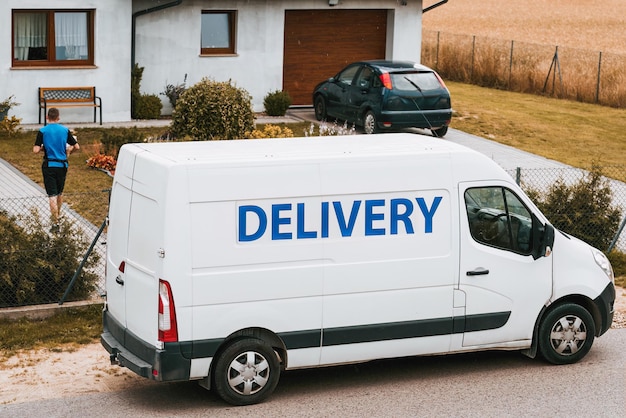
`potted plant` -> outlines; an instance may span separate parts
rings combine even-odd
[[[164,91],[159,94],[163,95],[168,97],[169,101],[172,106],[172,108],[176,108],[176,103],[181,94],[186,90],[186,84],[187,74],[185,74],[183,83],[177,84],[176,85],[172,84],[166,84]]]
[[[2,101],[0,101],[0,121],[4,120],[5,116],[6,118],[8,114],[8,112],[12,107],[20,105],[20,103],[15,102],[14,99],[14,95],[9,96],[9,97]]]

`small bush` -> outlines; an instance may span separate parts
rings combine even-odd
[[[280,126],[269,124],[265,124],[263,131],[261,131],[256,129],[251,132],[246,134],[246,138],[253,139],[276,138],[292,138],[294,135],[292,130],[287,127],[281,128]]]
[[[595,168],[577,183],[568,187],[561,179],[551,186],[546,196],[542,197],[536,192],[530,191],[529,195],[537,204],[539,208],[556,228],[579,238],[600,250],[606,251],[617,231],[621,217],[620,210],[612,206],[612,191],[599,170]]]
[[[264,99],[264,104],[265,112],[270,116],[284,116],[291,104],[292,100],[288,92],[278,90],[267,94]]]
[[[136,127],[126,129],[126,128],[115,130],[104,130],[101,142],[102,146],[101,153],[107,155],[111,156],[115,159],[117,159],[120,147],[127,143],[138,143],[143,142],[143,137]]]
[[[136,63],[131,73],[131,117],[134,119],[158,119],[161,114],[162,104],[158,96],[154,95],[145,95],[141,93],[140,86],[143,73],[145,67],[140,67]]]
[[[62,221],[58,233],[49,233],[42,223],[40,214],[34,209],[30,214],[18,217],[9,216],[6,212],[0,212],[0,307],[39,304],[58,302],[65,292],[89,244],[80,231],[67,221]],[[89,297],[94,290],[98,276],[89,270],[99,260],[95,252],[88,260],[70,295],[70,300],[83,300]]]
[[[607,254],[613,268],[616,279],[616,284],[621,286],[626,287],[626,254],[616,250],[614,250]]]
[[[173,117],[172,126],[172,134],[177,138],[189,137],[195,140],[218,140],[243,138],[247,132],[251,132],[254,127],[254,117],[251,104],[251,97],[246,90],[235,87],[230,82],[217,82],[204,77],[200,82],[189,88],[179,97]]]
[[[162,107],[162,103],[158,96],[154,95],[149,95],[141,94],[138,98],[135,104],[135,119],[156,119],[160,118],[161,114]]]
[[[1,122],[0,120],[0,132],[6,132],[9,137],[15,134],[20,132],[21,130],[20,124],[22,119],[14,116],[9,117],[5,116]]]

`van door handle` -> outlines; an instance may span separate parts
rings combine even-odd
[[[466,274],[468,276],[472,276],[485,275],[489,274],[489,270],[481,267],[471,271],[467,271]]]
[[[122,286],[124,285],[124,280],[120,277],[122,276],[118,275],[115,280],[116,282],[117,283]]]

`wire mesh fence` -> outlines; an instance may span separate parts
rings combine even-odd
[[[541,168],[508,170],[509,173],[524,190],[529,193],[551,222],[558,228],[577,237],[606,252],[615,249],[621,252],[626,252],[626,237],[623,230],[626,219],[626,183],[617,179],[626,179],[626,166],[604,166],[586,170],[571,167],[555,168]]]
[[[524,42],[448,33],[437,31],[424,31],[422,42],[422,63],[435,69],[447,80],[457,81],[527,93],[537,93],[589,103],[595,103],[620,108],[626,106],[626,56],[561,46],[536,44]]]
[[[49,201],[46,195],[25,196],[14,198],[0,198],[0,308],[81,300],[97,299],[104,291],[106,239],[104,234],[94,241],[104,221],[108,203],[108,192],[66,194],[59,222],[52,222],[50,215]],[[73,207],[79,207],[81,213]]]
[[[0,308],[59,302],[63,300],[99,300],[104,291],[105,272],[106,234],[97,235],[104,227],[104,222],[108,206],[109,191],[99,191],[94,193],[66,194],[58,230],[54,229],[50,219],[48,198],[43,194],[9,198],[0,198]],[[551,196],[561,204],[555,219],[542,208],[550,220],[559,228],[589,242],[606,251],[610,241],[618,251],[626,252],[626,238],[619,228],[625,223],[626,209],[626,183],[614,179],[626,179],[626,166],[614,167],[603,167],[597,182],[592,184],[595,189],[592,197],[579,199],[591,204],[583,205],[568,200],[567,196],[555,195],[554,186],[560,184],[570,187],[583,183],[589,188],[591,172],[574,168],[524,169],[508,170],[509,174],[537,201],[547,201]]]

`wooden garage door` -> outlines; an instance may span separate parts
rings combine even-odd
[[[334,75],[347,64],[355,61],[385,58],[387,10],[286,10],[285,15],[283,89],[291,95],[294,105],[312,105],[312,91],[316,84]]]

